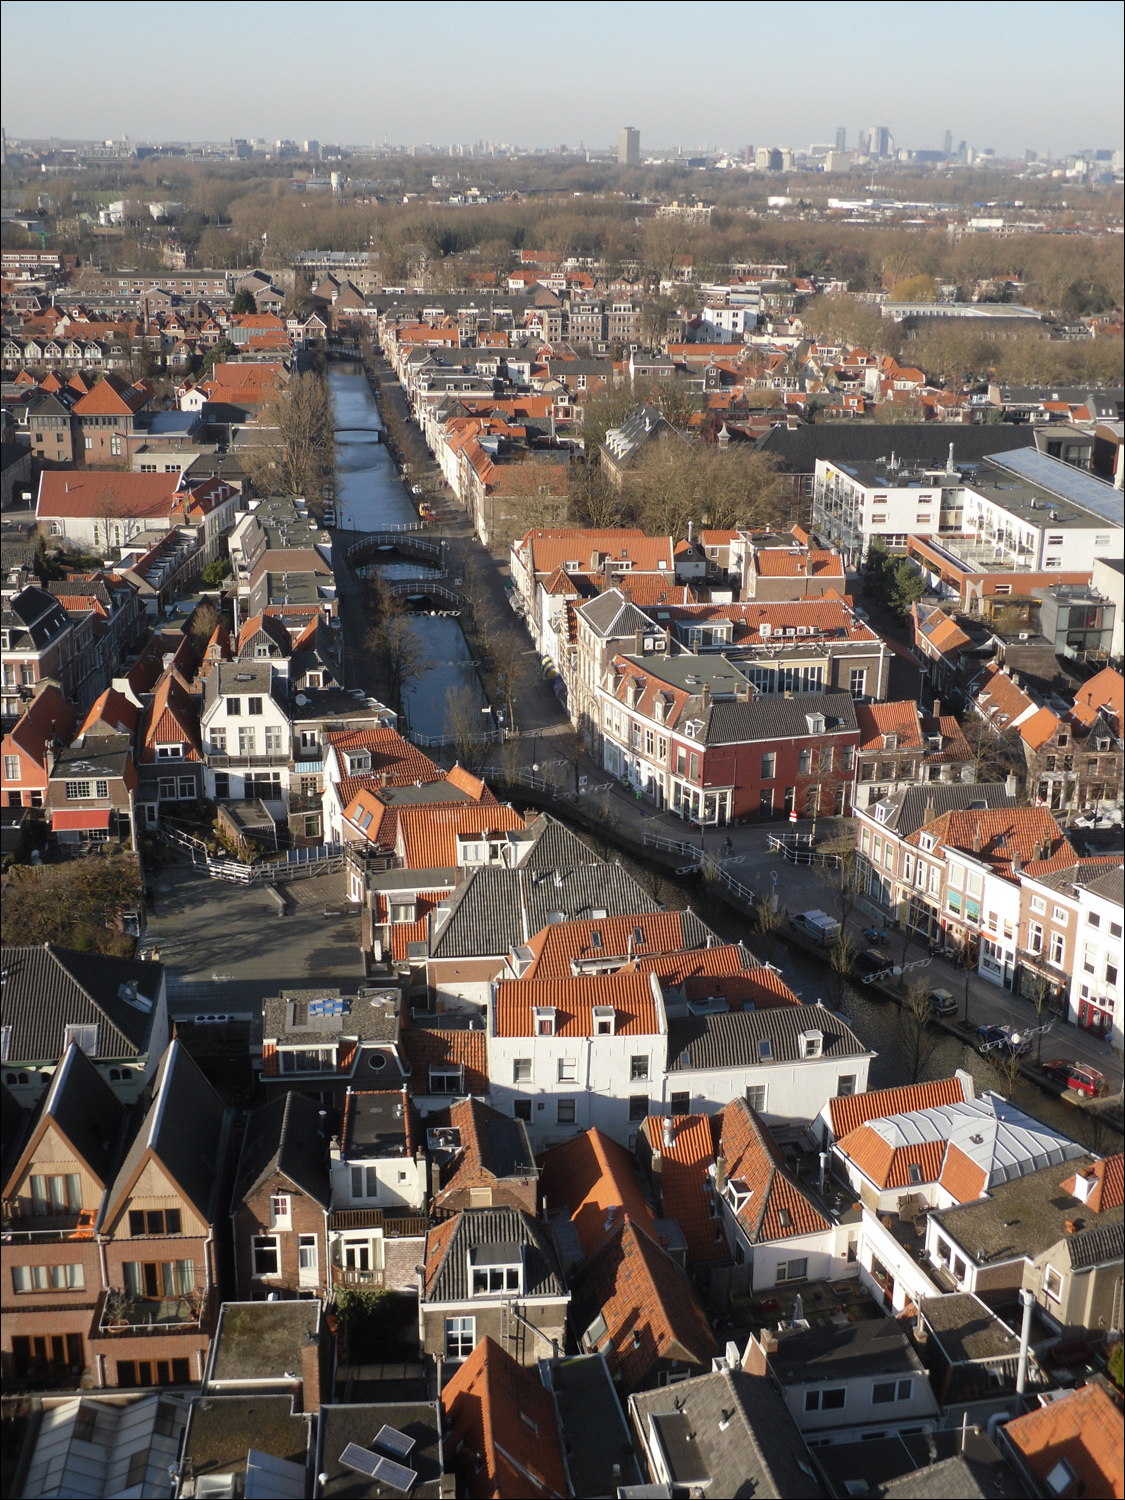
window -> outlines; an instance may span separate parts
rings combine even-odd
[[[256,732],[253,727],[239,726],[239,755],[245,757],[255,755],[256,737]]]
[[[283,752],[283,732],[281,726],[266,726],[264,733],[265,743],[265,753],[270,754],[279,754]]]
[[[747,1086],[746,1091],[746,1103],[759,1114],[766,1110],[767,1086],[763,1084]]]
[[[807,1276],[807,1256],[802,1258],[779,1262],[776,1268],[775,1279],[778,1283],[805,1280]]]
[[[81,1181],[80,1173],[60,1175],[31,1175],[33,1210],[34,1215],[77,1213],[82,1210]]]
[[[1045,913],[1046,905],[1044,898],[1037,896],[1032,896],[1030,904],[1031,910],[1038,914]]]
[[[629,1119],[631,1123],[642,1121],[646,1118],[649,1112],[649,1097],[645,1095],[634,1095],[629,1097]]]
[[[291,1200],[288,1194],[271,1196],[269,1205],[271,1229],[287,1230],[291,1228]]]
[[[846,1388],[827,1388],[827,1389],[807,1391],[805,1395],[805,1411],[810,1412],[843,1409],[845,1402]]]
[[[1043,1279],[1043,1291],[1047,1297],[1057,1302],[1061,1300],[1063,1285],[1062,1275],[1049,1265],[1044,1268]]]
[[[1043,928],[1039,923],[1029,922],[1028,927],[1027,947],[1030,954],[1038,955],[1042,952],[1043,942]]]
[[[259,697],[249,697],[247,700],[247,715],[262,715],[262,706],[263,700]]]
[[[772,752],[761,755],[761,780],[769,780],[774,778],[776,774],[776,753]]]
[[[911,1399],[913,1383],[912,1379],[904,1379],[896,1381],[875,1382],[872,1388],[872,1404],[885,1404],[900,1401],[907,1401]]]
[[[195,1265],[191,1258],[167,1262],[126,1262],[122,1267],[126,1293],[134,1300],[165,1300],[185,1296],[195,1288]]]
[[[66,781],[65,786],[65,795],[68,800],[79,800],[91,798],[92,793],[92,785],[90,781]]]
[[[253,1277],[259,1278],[279,1275],[280,1268],[279,1243],[277,1235],[259,1235],[252,1238]]]
[[[5,780],[12,781],[17,781],[21,779],[21,762],[18,755],[4,755],[3,760],[3,772]]]
[[[577,1062],[575,1058],[569,1057],[560,1057],[557,1063],[557,1078],[559,1082],[572,1081],[577,1081]]]
[[[647,1055],[632,1055],[630,1076],[633,1081],[647,1080],[649,1076],[649,1060]]]
[[[798,775],[806,776],[810,773],[812,764],[812,752],[810,748],[804,748],[799,751],[799,756]]]
[[[131,1237],[178,1235],[182,1233],[182,1218],[180,1209],[166,1210],[129,1210],[129,1232]]]
[[[850,692],[853,698],[865,696],[867,669],[852,669],[850,673]]]
[[[228,717],[239,717],[241,714],[241,699],[237,697],[229,697],[226,701],[226,710]]]
[[[445,1357],[450,1360],[459,1361],[469,1358],[475,1346],[475,1317],[449,1317],[445,1319]]]
[[[516,1058],[513,1063],[513,1083],[530,1082],[532,1077],[532,1060],[528,1058]]]
[[[854,1095],[856,1091],[857,1075],[843,1075],[838,1079],[837,1097],[848,1097]]]
[[[476,1267],[472,1271],[472,1295],[494,1295],[507,1292],[519,1292],[521,1287],[521,1267],[517,1265]]]
[[[437,1068],[431,1067],[429,1073],[429,1093],[434,1094],[443,1094],[456,1095],[463,1092],[462,1083],[462,1070],[458,1068]]]
[[[686,1092],[677,1092],[670,1095],[670,1108],[672,1116],[682,1116],[690,1113],[690,1095]]]
[[[227,738],[226,731],[222,729],[213,729],[210,735],[212,752],[218,754],[225,754],[227,749]]]
[[[84,1267],[81,1263],[71,1263],[46,1266],[15,1266],[12,1271],[13,1289],[17,1293],[47,1290],[58,1291],[79,1291],[85,1288]]]
[[[531,1118],[531,1101],[524,1099],[518,1099],[513,1102],[513,1117],[519,1119],[530,1122]]]
[[[373,1166],[351,1166],[351,1197],[353,1201],[368,1199],[378,1198],[378,1180],[377,1169]]]
[[[556,1120],[558,1124],[575,1124],[576,1115],[575,1100],[564,1098],[556,1101]]]

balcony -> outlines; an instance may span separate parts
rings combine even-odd
[[[212,1332],[219,1303],[217,1288],[206,1292],[195,1292],[182,1297],[166,1299],[130,1298],[115,1290],[103,1291],[96,1304],[89,1334],[90,1339],[121,1339],[140,1336],[195,1335]]]
[[[386,1212],[376,1208],[366,1209],[338,1210],[329,1212],[329,1233],[370,1229],[380,1229],[387,1238],[424,1236],[428,1228],[427,1219],[423,1216],[399,1212]]]
[[[93,1240],[96,1210],[84,1210],[76,1213],[58,1214],[22,1215],[14,1211],[15,1204],[4,1203],[2,1213],[2,1242],[8,1244],[27,1244],[40,1242]]]
[[[332,1265],[332,1284],[338,1287],[358,1289],[370,1289],[383,1288],[385,1284],[385,1271],[381,1269],[362,1269]]]
[[[250,755],[219,753],[208,753],[206,760],[209,767],[220,770],[235,767],[266,768],[286,768],[291,764],[288,752],[279,752],[260,755],[254,754]]]

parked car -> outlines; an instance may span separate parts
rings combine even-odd
[[[935,1016],[944,1017],[954,1014],[958,1007],[958,1002],[950,991],[943,989],[931,989],[928,995],[928,1000]]]
[[[1091,1066],[1064,1059],[1054,1059],[1043,1064],[1042,1070],[1050,1078],[1059,1083],[1065,1088],[1088,1097],[1101,1097],[1110,1091],[1108,1081],[1103,1074]]]
[[[876,949],[868,949],[860,951],[852,960],[852,974],[863,982],[875,975],[893,968],[893,960]]]
[[[803,913],[795,914],[790,920],[791,927],[824,946],[829,946],[838,939],[841,929],[838,921],[819,909],[815,909]]]
[[[988,1024],[976,1028],[977,1048],[981,1055],[1005,1049],[1011,1055],[1022,1056],[1031,1050],[1031,1040],[1022,1037],[1011,1025]]]

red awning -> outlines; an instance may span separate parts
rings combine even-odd
[[[108,830],[110,825],[111,809],[86,809],[57,811],[52,813],[52,827],[54,831],[77,830],[83,831],[92,830]]]

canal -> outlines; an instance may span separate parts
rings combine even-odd
[[[869,1090],[874,1090],[911,1083],[915,1051],[910,1019],[897,1002],[867,987],[840,980],[827,962],[778,938],[764,939],[747,917],[710,892],[700,881],[661,871],[656,897],[670,910],[689,906],[726,942],[742,941],[759,959],[771,963],[805,1004],[822,1003],[842,1016],[864,1044],[877,1054],[870,1065]],[[1119,1135],[1108,1129],[1095,1130],[1085,1112],[1020,1077],[1011,1098],[1021,1108],[1085,1145],[1109,1152],[1119,1148]],[[925,1044],[934,1043],[918,1071],[918,1081],[947,1077],[960,1067],[973,1078],[978,1096],[988,1089],[1007,1095],[1008,1089],[988,1060],[941,1026],[927,1027]],[[654,891],[653,869],[623,852],[616,857],[645,890]],[[1043,1040],[1043,1058],[1067,1054],[1064,1026],[1057,1037],[1050,1033]],[[572,830],[589,843],[589,835],[572,823]]]
[[[382,440],[383,423],[362,366],[339,363],[331,367],[328,376],[336,412],[337,508],[338,530],[363,534],[418,521],[390,452]],[[446,732],[447,695],[468,689],[485,723],[486,701],[468,646],[456,617],[418,612],[411,617],[411,627],[422,644],[430,669],[404,693],[408,727],[420,735],[439,740]],[[390,577],[435,577],[434,570],[397,561],[380,566]]]

